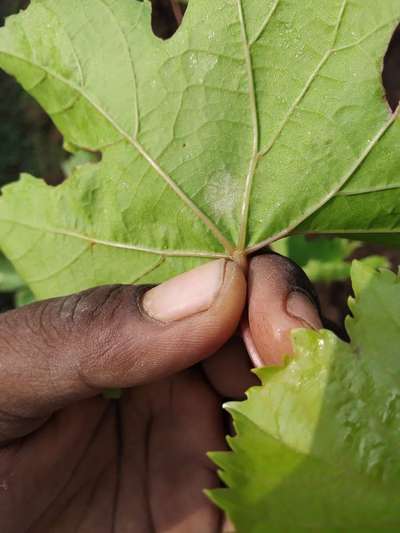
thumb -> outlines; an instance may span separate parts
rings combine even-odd
[[[281,364],[284,355],[292,354],[291,331],[296,328],[304,328],[321,329],[322,325],[318,307],[317,298],[310,282],[304,272],[293,262],[276,254],[269,254],[255,257],[250,261],[249,272],[248,320],[242,328],[244,340],[254,363],[258,366]]]
[[[218,260],[197,268],[155,288],[127,286],[101,287],[70,296],[41,302],[0,316],[0,441],[5,432],[3,428],[20,423],[20,419],[35,421],[74,401],[94,396],[108,388],[123,388],[154,381],[190,366],[210,355],[222,346],[236,330],[245,302],[247,284],[240,268],[232,261]],[[25,425],[23,430],[17,432],[27,433]]]

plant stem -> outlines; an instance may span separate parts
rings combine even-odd
[[[181,23],[183,18],[183,14],[182,9],[177,0],[170,0],[173,13],[178,24],[178,27]]]

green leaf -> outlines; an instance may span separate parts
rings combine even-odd
[[[282,239],[272,244],[272,249],[276,252],[286,256],[302,267],[310,279],[314,282],[326,282],[346,280],[350,277],[350,270],[351,266],[348,258],[360,245],[360,243],[344,239],[319,237],[310,239],[306,237],[297,235]],[[369,256],[360,261],[374,268],[389,268],[389,262],[384,256]]]
[[[17,78],[51,116],[70,148],[102,152],[101,163],[78,167],[66,183],[54,189],[28,176],[6,188],[0,204],[0,244],[38,297],[48,297],[108,282],[156,282],[214,257],[248,254],[292,232],[337,233],[363,237],[387,234],[400,243],[399,121],[386,104],[381,78],[383,57],[400,18],[399,0],[193,0],[189,4],[182,26],[168,42],[157,39],[151,31],[151,3],[127,0],[33,0],[27,10],[10,19],[0,34],[0,66]]]
[[[15,293],[15,304],[17,308],[27,304],[32,303],[35,299],[30,289],[26,286],[24,282],[16,272],[13,266],[4,255],[0,254],[0,292],[5,293]]]
[[[0,253],[0,292],[14,292],[19,289],[23,287],[24,283],[18,275],[10,262]]]
[[[15,304],[17,308],[33,302],[35,298],[30,289],[26,286],[24,282],[16,272],[13,266],[4,255],[0,254],[0,292],[7,293],[15,293]]]
[[[32,303],[35,301],[35,297],[31,290],[28,287],[24,286],[17,290],[15,296],[15,306],[18,308]]]
[[[256,371],[262,382],[261,386],[250,389],[246,402],[228,404],[227,408],[233,415],[237,436],[229,440],[233,452],[213,453],[212,457],[221,469],[221,477],[229,488],[211,491],[211,498],[230,514],[239,532],[252,533],[302,531],[347,532],[397,531],[400,525],[400,364],[398,347],[400,342],[400,278],[389,271],[378,272],[356,261],[351,269],[355,298],[350,301],[353,318],[347,318],[347,328],[352,344],[343,343],[332,332],[299,330],[293,333],[294,356],[283,366]]]
[[[63,173],[67,179],[78,167],[83,165],[87,163],[95,163],[97,160],[96,154],[82,150],[78,150],[63,162],[62,167]]]

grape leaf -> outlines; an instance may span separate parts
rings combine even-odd
[[[274,251],[288,257],[297,264],[304,270],[311,281],[316,282],[321,282],[342,281],[347,280],[350,276],[351,263],[348,259],[351,254],[360,247],[360,243],[344,239],[319,237],[311,239],[299,235],[295,235],[280,240],[274,243],[271,247]],[[385,257],[376,255],[371,255],[360,261],[374,268],[389,268],[389,262]]]
[[[32,303],[35,302],[35,298],[33,294],[29,288],[25,286],[24,286],[17,290],[17,291],[15,295],[15,307],[19,308]]]
[[[390,235],[393,242],[400,242],[399,120],[386,103],[381,77],[383,58],[400,17],[399,0],[209,0],[191,0],[180,28],[168,42],[156,38],[151,31],[151,7],[148,0],[33,0],[27,10],[11,18],[0,32],[0,66],[19,80],[51,116],[71,150],[101,151],[102,159],[98,164],[78,167],[64,184],[54,189],[27,175],[17,184],[6,187],[0,203],[0,245],[38,297],[53,296],[105,283],[157,282],[212,258],[248,254],[293,232],[335,233],[361,236]]]
[[[378,272],[356,261],[351,269],[355,298],[349,302],[353,318],[348,317],[346,325],[352,344],[343,343],[332,332],[299,330],[293,332],[294,358],[290,358],[283,367],[257,370],[263,385],[250,389],[247,401],[228,404],[227,408],[233,417],[238,435],[228,440],[233,452],[213,453],[212,457],[221,468],[221,476],[229,488],[212,491],[211,498],[230,514],[239,532],[252,533],[301,531],[347,532],[397,531],[400,526],[400,363],[399,355],[400,331],[400,278],[389,271]]]
[[[68,178],[78,167],[83,165],[87,163],[94,163],[98,160],[95,153],[79,150],[74,153],[62,163],[62,168],[65,178]]]
[[[17,308],[33,302],[34,298],[33,294],[16,272],[13,266],[1,252],[0,255],[0,292],[5,293],[14,293],[14,303]]]
[[[23,281],[20,278],[11,264],[4,255],[0,253],[0,292],[11,293],[21,289],[24,285]]]

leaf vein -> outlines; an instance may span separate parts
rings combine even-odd
[[[267,15],[261,26],[254,37],[253,38],[249,43],[249,46],[252,47],[260,38],[265,31],[269,24],[279,5],[281,0],[275,0],[275,1],[271,9]]]
[[[61,267],[58,269],[50,273],[43,277],[39,278],[29,279],[29,283],[37,283],[49,280],[50,279],[65,271],[74,264],[89,250],[90,246],[86,245],[83,249],[78,252],[73,258]]]
[[[115,241],[101,239],[76,232],[58,228],[42,227],[31,224],[24,223],[20,221],[5,219],[1,218],[2,222],[8,222],[14,225],[18,225],[44,233],[49,233],[62,236],[80,239],[95,244],[116,248],[169,257],[199,257],[213,259],[218,259],[222,258],[226,259],[230,257],[229,255],[221,253],[213,252],[185,250],[164,250],[137,245]]]
[[[399,21],[399,17],[394,17],[396,18],[391,19],[388,21],[376,27],[376,28],[359,39],[348,44],[340,47],[336,47],[333,51],[337,52],[345,50],[352,48],[361,44],[368,39],[381,30],[382,30],[389,24],[394,23]]]
[[[351,178],[366,159],[373,149],[398,118],[400,108],[397,108],[397,111],[390,116],[390,118],[378,132],[372,140],[363,151],[355,163],[345,175],[341,179],[336,187],[326,195],[315,205],[310,208],[305,214],[292,224],[285,229],[271,237],[245,250],[247,254],[254,252],[268,245],[277,240],[286,236],[294,230],[301,224],[321,208],[338,193]]]
[[[252,60],[244,15],[242,0],[237,0],[239,19],[244,48],[246,71],[248,79],[248,89],[250,102],[253,137],[252,153],[250,160],[248,172],[246,177],[241,213],[241,219],[239,233],[238,250],[243,251],[245,247],[247,238],[249,215],[250,200],[253,182],[259,155],[259,133],[260,129],[257,105],[253,67]]]
[[[294,112],[297,110],[298,106],[307,94],[318,75],[334,51],[334,46],[336,42],[344,16],[345,9],[347,5],[347,0],[343,0],[333,35],[331,46],[325,53],[310,76],[307,80],[302,90],[289,109],[277,131],[267,146],[261,150],[260,157],[264,157],[273,147],[285,128]]]
[[[156,262],[156,263],[134,278],[130,283],[131,284],[135,284],[139,282],[142,278],[152,273],[156,270],[165,262],[166,258],[164,257],[160,257]]]
[[[133,135],[133,137],[137,137],[139,133],[140,127],[139,105],[138,98],[138,92],[137,75],[135,65],[133,59],[131,49],[127,37],[125,33],[118,23],[118,22],[113,11],[110,7],[105,0],[96,0],[105,7],[112,17],[115,22],[115,24],[122,37],[125,44],[129,60],[134,88],[135,104],[135,116],[136,120]]]
[[[393,184],[382,186],[371,187],[357,190],[347,190],[349,191],[343,190],[339,191],[334,195],[337,196],[354,196],[371,193],[378,192],[384,192],[386,191],[400,189],[400,183],[398,184]]]
[[[42,5],[58,22],[58,28],[61,29],[69,41],[71,45],[71,49],[76,63],[80,80],[81,85],[84,86],[85,82],[82,65],[74,45],[73,40],[65,28],[57,13],[48,6],[50,5],[42,3]]]
[[[187,195],[178,185],[161,167],[150,155],[136,138],[129,135],[124,129],[120,127],[110,115],[100,107],[100,106],[95,100],[85,93],[82,87],[58,74],[47,67],[18,55],[4,50],[0,50],[0,54],[8,56],[29,64],[38,69],[47,72],[49,76],[68,86],[73,90],[76,91],[84,97],[100,115],[104,117],[118,133],[130,143],[148,163],[154,170],[170,187],[181,200],[208,229],[219,243],[223,246],[226,252],[232,255],[234,251],[234,245],[226,238],[215,224]]]

